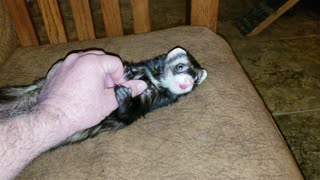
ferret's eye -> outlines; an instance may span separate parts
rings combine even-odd
[[[175,67],[175,70],[178,72],[182,72],[188,69],[188,68],[185,64],[179,63],[181,64],[177,64]]]

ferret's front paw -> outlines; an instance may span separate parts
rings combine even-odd
[[[127,87],[121,85],[117,85],[115,88],[116,98],[119,106],[123,105],[123,104],[131,98],[132,98],[131,95],[132,91],[131,93],[131,88],[127,88]]]

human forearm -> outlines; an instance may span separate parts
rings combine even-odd
[[[118,57],[107,55],[102,51],[88,51],[86,52],[72,53],[66,57],[64,61],[60,61],[53,66],[46,77],[46,81],[37,100],[38,108],[34,111],[17,116],[11,116],[10,119],[4,119],[13,113],[5,113],[9,110],[15,111],[11,108],[3,107],[9,105],[0,104],[0,179],[7,179],[14,178],[23,168],[27,164],[34,158],[49,149],[57,145],[75,132],[89,128],[97,124],[118,107],[118,105],[114,90],[114,86],[120,84],[130,88],[132,92],[133,97],[143,92],[147,87],[145,82],[138,80],[125,81],[123,71],[123,66],[121,61]]]
[[[33,159],[45,151],[56,145],[68,136],[72,134],[72,130],[68,126],[67,121],[62,121],[63,114],[53,113],[44,108],[37,109],[29,113],[9,118],[0,124],[0,163],[0,179],[12,179],[16,175]]]

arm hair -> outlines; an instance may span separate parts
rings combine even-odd
[[[0,121],[0,173],[0,179],[12,179],[33,159],[65,139],[67,137],[72,134],[67,128],[66,122],[68,122],[62,114],[55,113],[54,114],[42,108],[43,109],[37,109],[25,114],[8,118],[3,121]]]

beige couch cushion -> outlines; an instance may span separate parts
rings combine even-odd
[[[204,27],[181,27],[128,37],[82,42],[77,42],[54,46],[50,45],[38,47],[17,49],[8,61],[0,68],[1,76],[0,84],[24,84],[44,75],[53,62],[65,56],[69,50],[98,47],[120,55],[124,60],[137,61],[147,59],[166,52],[175,46],[179,45],[190,51],[208,72],[208,77],[199,88],[176,104],[151,113],[129,127],[114,133],[103,133],[96,137],[77,144],[67,146],[44,154],[35,160],[23,171],[18,179],[149,179],[291,179],[303,179],[289,150],[260,98],[246,76],[227,43],[214,33]]]

